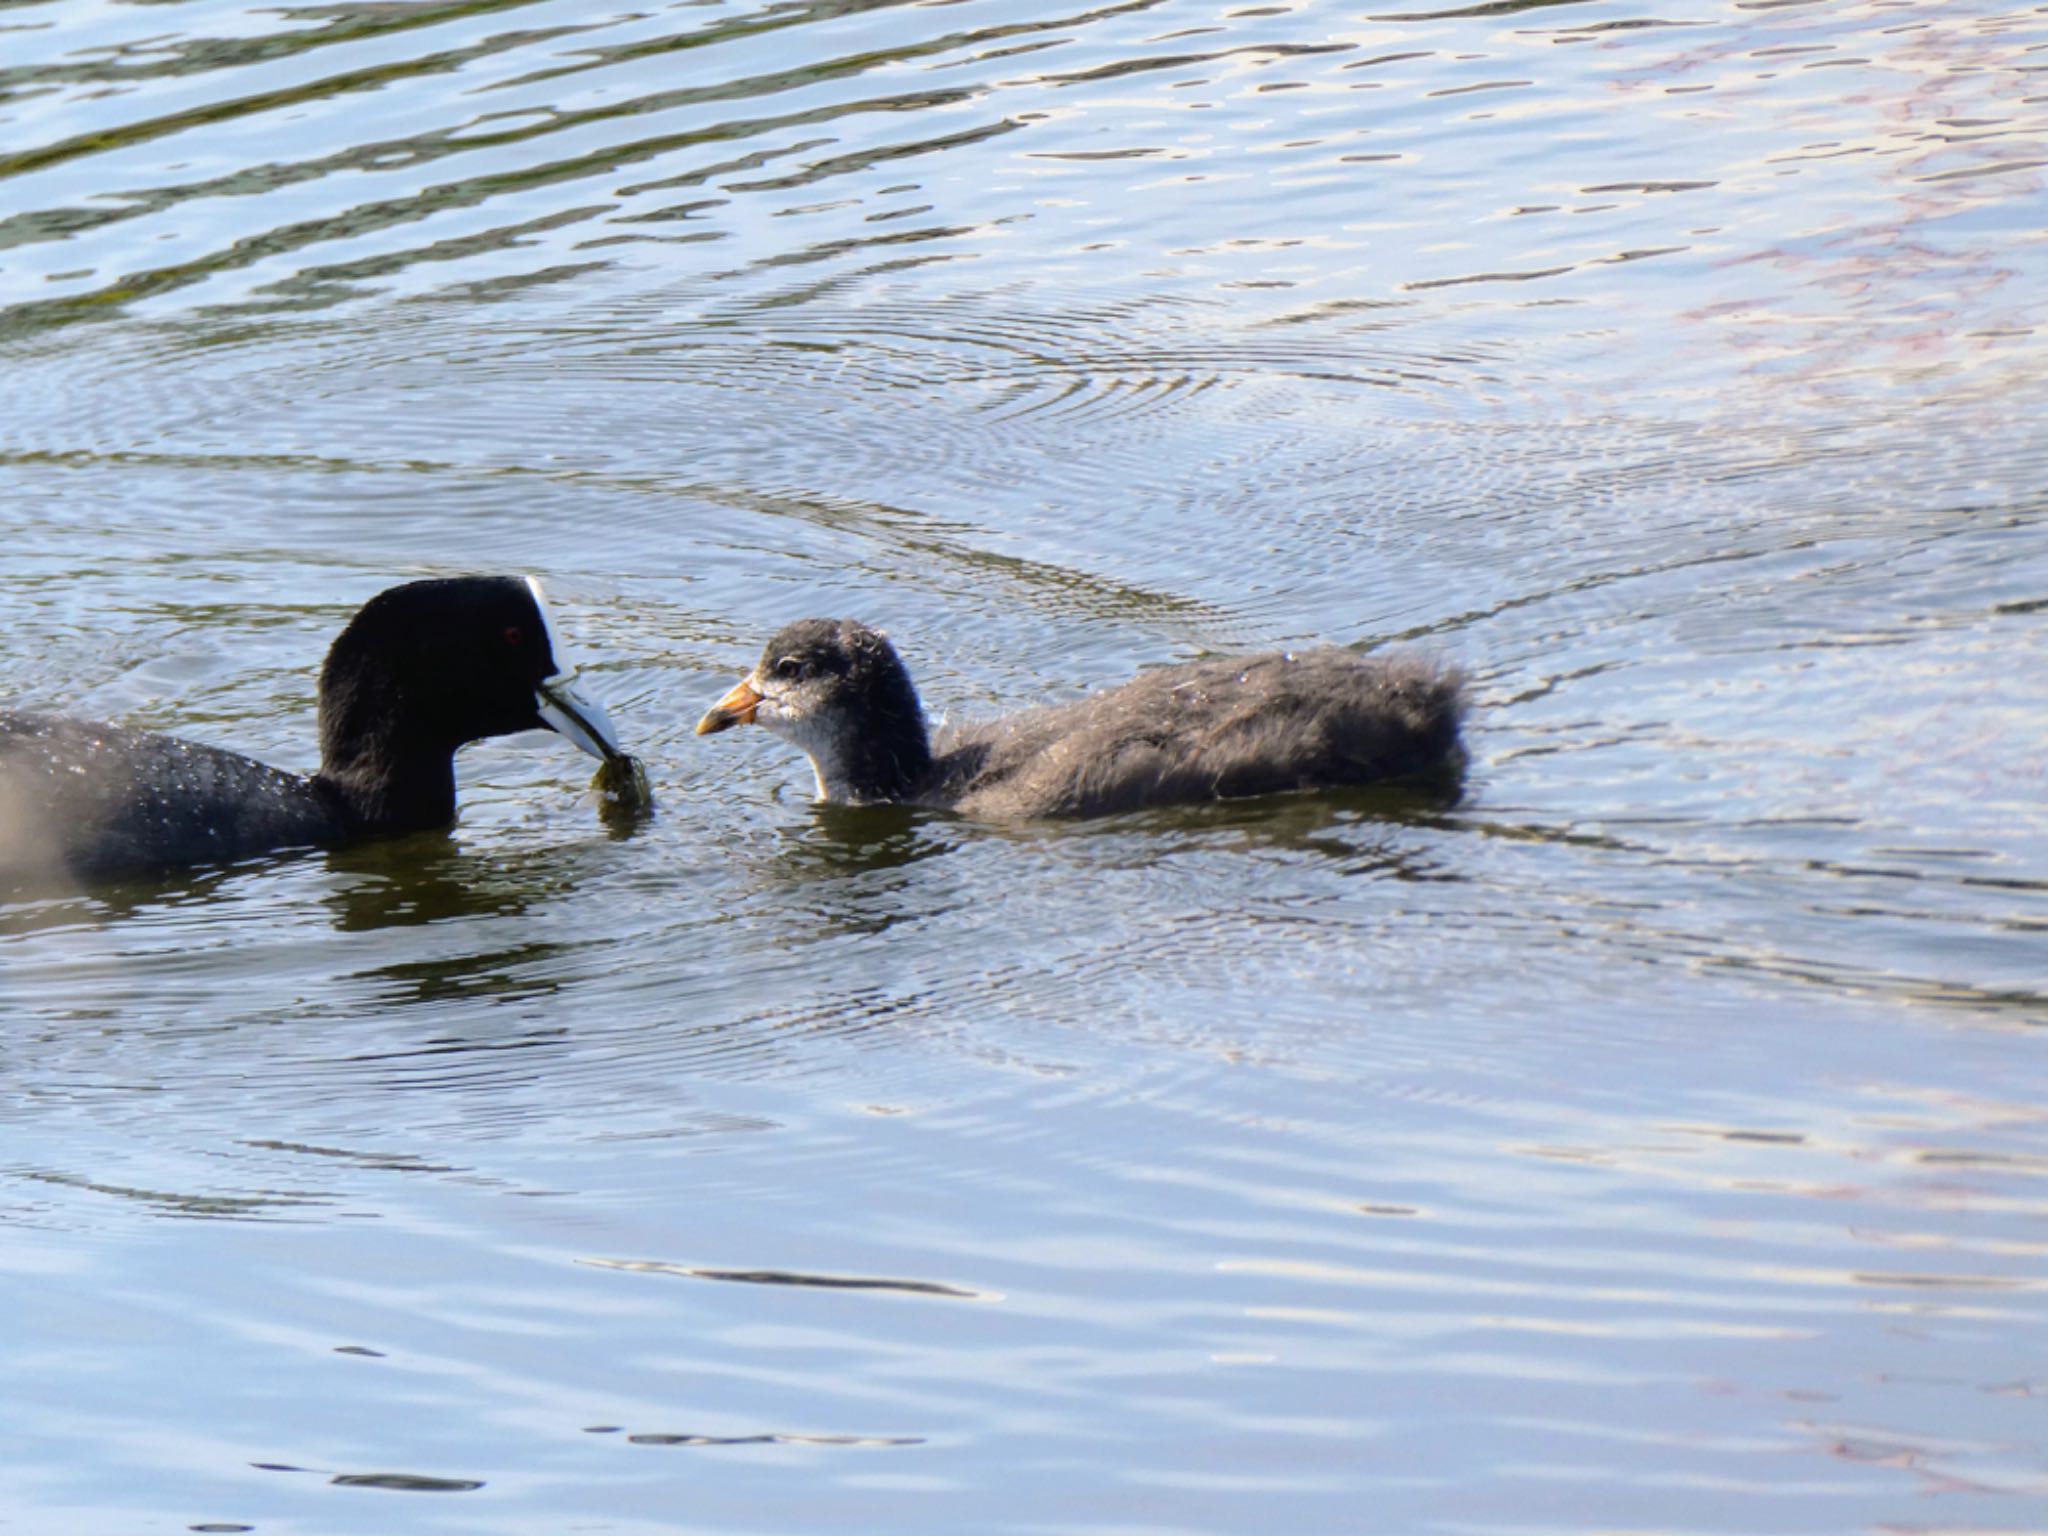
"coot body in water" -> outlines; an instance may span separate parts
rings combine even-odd
[[[1091,816],[1162,804],[1457,775],[1463,762],[1458,734],[1464,706],[1460,674],[1417,657],[1370,658],[1333,648],[1162,667],[1084,699],[946,732],[933,743],[907,670],[884,635],[856,621],[809,619],[785,627],[769,642],[756,669],[702,716],[699,735],[756,722],[806,752],[816,770],[818,798],[839,803],[898,803],[949,809],[984,818]]]
[[[320,767],[311,777],[284,772],[234,753],[160,734],[51,716],[0,711],[0,871],[84,874],[229,859],[291,846],[327,846],[447,825],[455,815],[454,752],[483,737],[551,727],[600,760],[620,754],[615,732],[601,708],[579,692],[561,656],[540,587],[530,579],[470,577],[412,582],[387,590],[365,604],[331,645],[319,678]]]

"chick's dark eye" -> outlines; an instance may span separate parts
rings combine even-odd
[[[502,638],[506,646],[516,648],[522,644],[524,639],[524,632],[520,626],[514,625],[505,627]]]
[[[778,679],[791,680],[801,677],[803,669],[802,663],[795,657],[785,656],[776,661],[771,673]]]

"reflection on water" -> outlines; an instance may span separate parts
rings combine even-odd
[[[659,1274],[741,1283],[862,1291],[882,1291],[914,1296],[988,1300],[1000,1299],[974,1291],[930,1281],[860,1276],[805,1274],[782,1271],[740,1271],[676,1265],[656,1262],[589,1259],[583,1261],[594,1266],[636,1273]]]
[[[793,828],[768,867],[796,888],[835,878],[895,871],[950,851],[958,839],[947,835],[956,829],[950,817],[900,806],[851,807],[832,803],[814,803],[807,808],[806,820]]]
[[[0,6],[0,478],[8,704],[169,729],[302,769],[312,752],[313,661],[356,602],[407,575],[536,571],[656,791],[651,816],[606,819],[573,752],[483,742],[460,755],[461,823],[446,835],[0,900],[0,1364],[33,1413],[0,1456],[0,1517],[47,1529],[1005,1530],[1390,1530],[2017,1531],[2048,1494],[2028,1337],[2042,1328],[2048,827],[2041,791],[2048,453],[2041,437],[2048,14],[2001,0],[1423,6],[691,3],[601,15],[566,0],[299,6]],[[690,724],[781,622],[830,611],[887,627],[949,711],[985,718],[1171,660],[1313,643],[1418,646],[1468,669],[1477,700],[1463,794],[1297,796],[1039,828],[809,805],[809,769],[772,740],[701,749]]]
[[[452,844],[440,834],[426,834],[330,851],[321,856],[339,880],[329,897],[337,930],[350,932],[524,913],[541,892],[574,890],[573,868],[553,851],[521,854],[508,859],[479,856]]]

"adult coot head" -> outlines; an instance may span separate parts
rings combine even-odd
[[[624,755],[604,709],[577,685],[537,581],[510,577],[466,577],[408,583],[382,592],[360,609],[329,648],[319,679],[320,768],[308,777],[274,769],[239,754],[154,733],[57,717],[0,712],[0,870],[88,872],[212,861],[293,846],[323,846],[447,825],[455,815],[454,753],[470,740],[549,728],[603,761]]]
[[[319,714],[324,771],[399,749],[450,753],[470,741],[532,729],[554,729],[600,760],[621,752],[615,731],[601,706],[578,689],[537,578],[467,577],[413,582],[389,589],[365,604],[331,645],[321,672]]]

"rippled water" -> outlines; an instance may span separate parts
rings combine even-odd
[[[611,13],[567,1],[309,5],[0,3],[0,512],[7,702],[167,728],[306,768],[317,656],[356,603],[410,574],[533,569],[663,795],[651,822],[607,829],[581,791],[588,763],[551,737],[470,748],[452,835],[0,903],[0,1361],[15,1410],[0,1458],[0,1526],[26,1531],[2029,1532],[2048,1507],[2048,1066],[2048,438],[2048,8],[1995,0],[1590,0],[1375,12],[1337,4],[705,3]],[[1419,644],[1474,673],[1473,774],[1455,807],[1340,795],[1026,829],[809,807],[803,763],[757,732],[693,741],[689,726],[784,619],[858,613],[897,635],[938,714],[1063,698],[1156,661],[1311,641]]]

